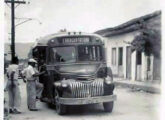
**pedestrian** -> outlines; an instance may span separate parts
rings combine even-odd
[[[19,62],[17,57],[15,57],[12,62],[7,69],[7,77],[8,79],[7,84],[5,90],[6,91],[8,91],[9,101],[9,113],[18,114],[22,113],[17,109],[20,107],[21,101],[20,91],[19,87],[18,76],[19,72],[18,68],[18,64]]]
[[[37,111],[38,109],[36,107],[36,101],[38,97],[38,100],[41,96],[43,89],[43,85],[37,81],[39,80],[36,78],[45,72],[40,73],[36,70],[38,69],[35,69],[35,65],[37,64],[36,60],[32,59],[29,59],[28,63],[28,67],[26,68],[21,72],[23,74],[20,76],[25,76],[27,82],[26,86],[27,84],[27,105],[29,110],[32,111]]]

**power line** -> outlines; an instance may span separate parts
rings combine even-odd
[[[25,21],[19,22],[19,23],[15,25],[15,27],[20,25],[29,21],[35,20],[36,21],[40,24],[42,24],[42,22],[36,18],[14,18],[18,20],[23,20]]]

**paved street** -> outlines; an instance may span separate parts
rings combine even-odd
[[[118,98],[116,102],[115,103],[114,109],[112,113],[105,113],[103,110],[103,106],[100,104],[93,105],[87,106],[82,106],[70,107],[69,112],[67,115],[63,116],[59,116],[54,109],[50,108],[47,104],[39,102],[38,103],[37,105],[40,110],[36,112],[34,112],[28,111],[26,104],[26,88],[24,83],[21,83],[21,91],[22,101],[21,110],[23,113],[19,115],[10,115],[10,120],[61,120],[159,120],[158,116],[157,112],[158,112],[159,101],[160,95],[158,94],[154,94],[146,93],[142,91],[135,91],[125,88],[117,87],[115,91],[115,94],[116,92]]]

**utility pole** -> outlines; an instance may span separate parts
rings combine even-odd
[[[12,63],[15,57],[15,4],[20,5],[21,4],[25,4],[26,2],[25,1],[15,0],[6,0],[4,1],[8,4],[9,2],[11,5],[11,59]]]

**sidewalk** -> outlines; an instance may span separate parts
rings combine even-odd
[[[115,85],[125,87],[127,87],[138,90],[142,90],[146,92],[155,93],[161,93],[161,84],[149,82],[150,81],[134,81],[121,78],[114,78],[114,81]]]

